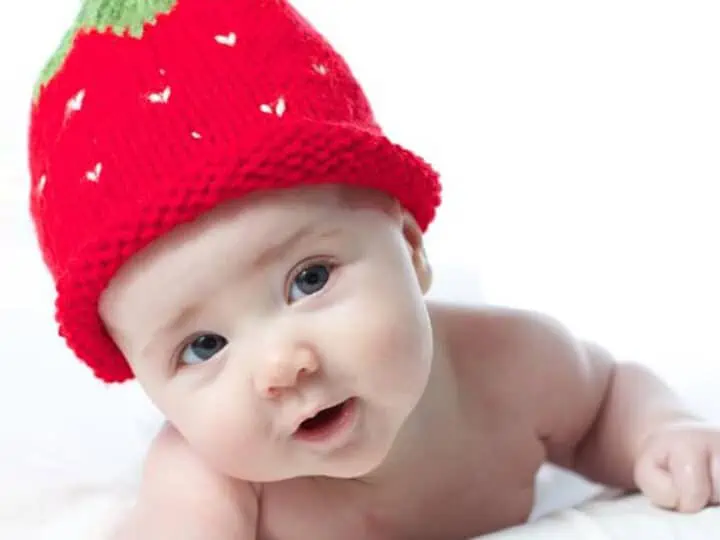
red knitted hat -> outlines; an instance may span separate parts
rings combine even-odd
[[[388,140],[376,122],[365,95],[346,64],[321,35],[284,0],[86,0],[72,28],[42,74],[32,106],[29,144],[32,181],[31,210],[43,256],[57,286],[56,315],[61,334],[73,351],[105,382],[119,382],[133,377],[128,364],[107,333],[98,315],[98,299],[116,270],[134,254],[177,225],[194,219],[219,203],[255,191],[321,183],[340,183],[384,190],[411,211],[424,231],[432,220],[441,195],[438,176],[426,162]]]

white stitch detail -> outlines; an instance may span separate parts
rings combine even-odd
[[[286,104],[285,100],[282,96],[278,101],[275,108],[275,112],[278,117],[282,117],[284,114],[286,110]]]
[[[77,112],[81,110],[83,105],[84,98],[86,93],[85,89],[82,89],[69,100],[68,100],[66,108],[66,114],[70,114],[73,112]]]
[[[281,97],[273,104],[275,105],[265,104],[260,105],[260,109],[263,113],[270,114],[274,114],[279,117],[283,116],[287,109],[285,98]]]
[[[94,170],[86,172],[86,176],[87,180],[93,182],[97,183],[99,180],[100,175],[102,171],[102,164],[98,162],[95,166]]]
[[[227,35],[218,35],[214,37],[217,43],[231,47],[235,46],[237,42],[237,36],[233,31]]]
[[[47,183],[47,175],[42,175],[39,179],[37,185],[37,189],[38,193],[42,193]]]
[[[162,92],[153,93],[149,94],[148,98],[150,102],[155,103],[161,103],[165,104],[168,103],[171,93],[170,87],[166,87]]]
[[[328,68],[323,64],[313,64],[313,68],[318,74],[323,75],[327,75],[328,71]]]
[[[195,131],[194,130],[191,134],[191,135],[194,139],[198,140],[202,138],[202,136],[199,132]]]

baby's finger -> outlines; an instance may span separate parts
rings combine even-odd
[[[652,503],[660,507],[668,509],[675,509],[678,503],[679,494],[673,480],[672,476],[666,467],[666,464],[656,457],[645,455],[637,464],[634,472],[635,482],[639,489],[650,499]]]
[[[688,513],[698,512],[706,506],[712,497],[712,488],[709,456],[707,452],[695,450],[691,449],[678,449],[670,456],[669,463],[670,470],[673,476],[674,482],[678,489],[679,495],[677,507],[677,511]]]

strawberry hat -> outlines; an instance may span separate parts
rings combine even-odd
[[[191,221],[220,203],[255,191],[324,183],[342,183],[381,190],[396,198],[416,219],[423,231],[429,226],[441,197],[438,176],[426,162],[384,137],[364,93],[343,59],[286,0],[84,0],[79,16],[42,73],[32,103],[29,143],[31,186],[30,206],[40,247],[56,286],[56,315],[60,333],[77,356],[105,382],[120,382],[134,377],[126,361],[109,336],[98,314],[98,299],[117,269],[137,252],[177,225]]]

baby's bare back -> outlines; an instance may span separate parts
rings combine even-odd
[[[420,452],[403,463],[392,485],[381,486],[346,480],[318,479],[297,479],[267,486],[263,489],[258,538],[265,540],[348,539],[352,540],[415,539],[461,540],[526,521],[532,507],[535,475],[547,456],[536,425],[535,407],[523,398],[520,381],[526,373],[521,366],[529,361],[519,357],[521,349],[505,330],[503,316],[475,311],[471,316],[453,308],[433,307],[431,312],[442,343],[438,344],[453,366],[461,404],[460,437],[439,439],[429,432]]]

